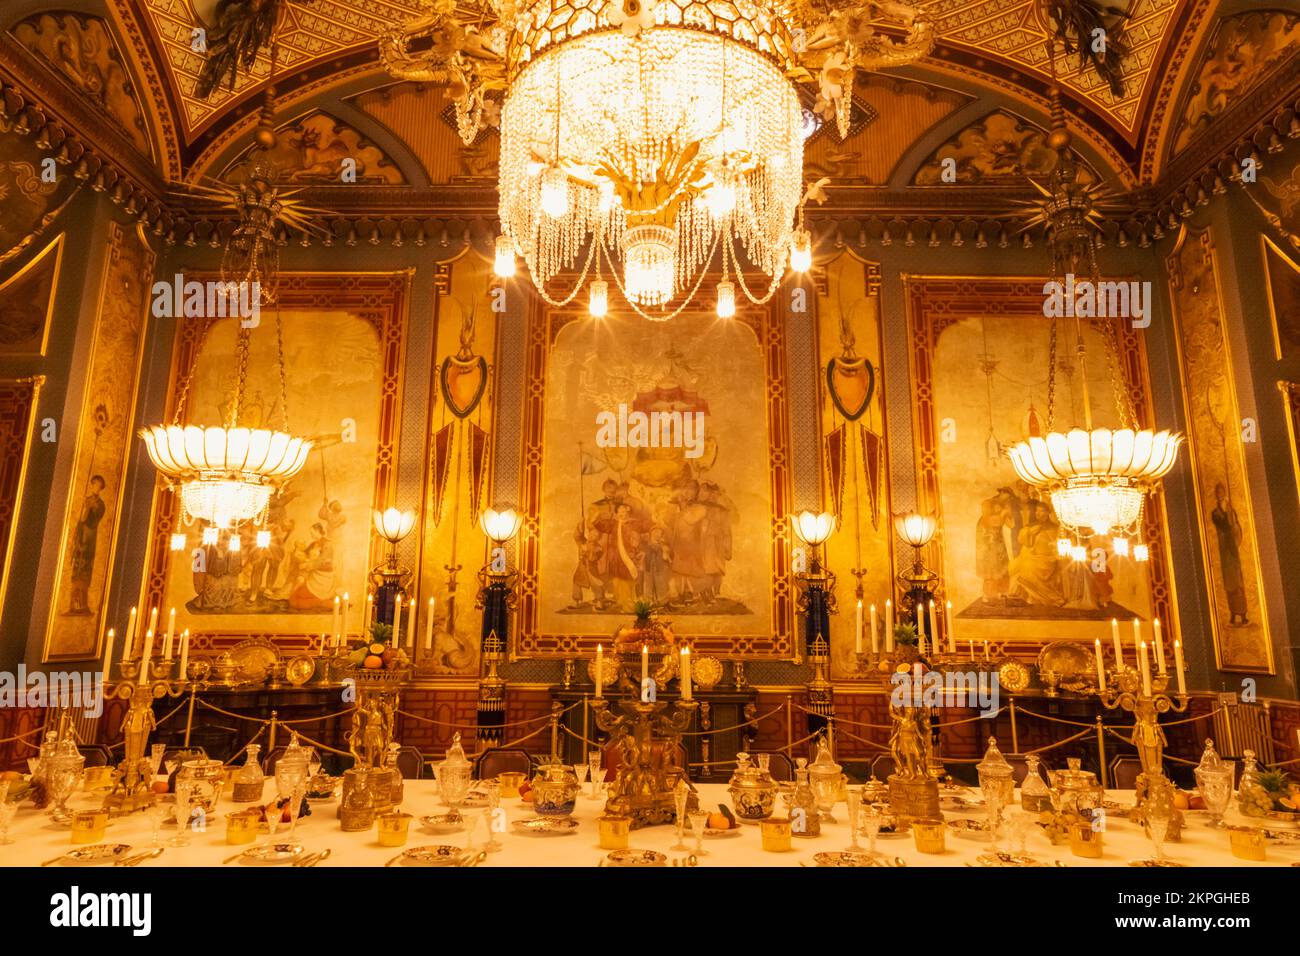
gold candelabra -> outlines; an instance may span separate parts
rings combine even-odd
[[[591,701],[597,726],[611,735],[619,748],[620,764],[606,803],[606,814],[630,817],[633,828],[672,823],[675,819],[674,790],[678,781],[686,778],[686,769],[671,762],[679,750],[680,735],[689,726],[698,704],[695,700],[658,700],[620,699],[615,701],[621,713],[612,712],[609,699],[599,698]],[[698,805],[698,797],[692,793],[688,804]]]
[[[105,798],[104,807],[113,816],[126,815],[151,805],[157,800],[152,788],[153,769],[147,754],[150,736],[156,725],[152,702],[165,697],[178,697],[188,691],[193,696],[202,682],[187,680],[184,674],[178,679],[169,677],[174,662],[167,657],[156,664],[151,660],[124,660],[119,663],[120,679],[105,688],[105,698],[127,700],[128,709],[121,726],[124,743],[124,752],[113,788]],[[190,727],[187,721],[186,738],[188,742]],[[191,721],[193,709],[191,700]]]
[[[1159,722],[1159,715],[1165,713],[1185,713],[1190,699],[1185,693],[1166,694],[1171,676],[1163,670],[1146,680],[1137,669],[1121,664],[1106,673],[1107,686],[1098,690],[1101,705],[1110,710],[1122,709],[1133,714],[1135,721],[1130,741],[1137,753],[1141,767],[1135,786],[1136,804],[1140,815],[1150,787],[1163,777],[1163,753],[1168,740]]]

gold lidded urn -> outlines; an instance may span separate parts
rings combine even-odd
[[[1059,812],[1090,819],[1094,811],[1102,807],[1104,799],[1104,789],[1093,772],[1081,769],[1081,761],[1078,757],[1067,758],[1067,768],[1051,772],[1052,787]]]
[[[757,823],[772,816],[778,789],[775,780],[759,766],[752,763],[748,752],[737,753],[737,767],[729,781],[728,792],[731,798],[734,811],[738,819],[746,822]]]
[[[572,769],[556,761],[539,768],[531,783],[533,794],[533,810],[540,816],[562,817],[570,815],[573,811],[581,788]]]

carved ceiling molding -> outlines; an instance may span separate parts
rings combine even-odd
[[[181,137],[176,106],[169,80],[158,68],[159,58],[151,44],[147,22],[128,0],[105,0],[113,23],[117,27],[119,43],[129,56],[137,82],[142,82],[146,97],[146,111],[155,133],[153,139],[155,149],[160,153],[163,177],[170,181],[179,180],[183,167]]]
[[[1212,10],[1217,7],[1219,0],[1196,0],[1193,4],[1184,8],[1181,25],[1199,24],[1198,29],[1182,29],[1177,32],[1177,41],[1169,52],[1167,62],[1161,74],[1161,85],[1153,91],[1154,97],[1148,120],[1148,133],[1143,141],[1138,180],[1145,184],[1155,184],[1161,173],[1167,143],[1177,124],[1177,108],[1181,98],[1181,92],[1188,81],[1186,74],[1195,64],[1193,55],[1202,45],[1207,35],[1214,28],[1214,20],[1210,15]]]

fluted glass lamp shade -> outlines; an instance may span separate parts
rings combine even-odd
[[[158,425],[140,431],[150,457],[171,488],[178,489],[186,519],[226,527],[249,521],[259,523],[264,517],[271,494],[304,466],[312,446],[311,440],[262,429]]]
[[[489,508],[484,510],[480,518],[480,525],[485,534],[496,543],[501,544],[511,539],[517,534],[522,523],[522,517],[513,509],[508,508],[500,510]]]
[[[395,544],[406,537],[411,531],[414,525],[416,516],[412,510],[399,510],[391,507],[383,511],[375,510],[373,514],[374,526],[378,534],[390,543]]]
[[[1043,437],[1034,436],[1009,448],[1007,453],[1017,474],[1030,485],[1048,489],[1057,518],[1068,530],[1102,535],[1134,529],[1140,520],[1144,496],[1173,467],[1184,436],[1168,431],[1096,428],[1091,430],[1073,429],[1068,433],[1052,432]]]
[[[915,548],[922,548],[931,541],[935,533],[937,525],[935,517],[914,512],[895,516],[894,521],[895,530],[901,540]]]
[[[834,531],[836,522],[834,515],[827,513],[814,513],[810,511],[804,511],[792,517],[792,523],[795,533],[801,541],[811,546],[817,546],[825,542]]]

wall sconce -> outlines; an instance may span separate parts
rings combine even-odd
[[[411,577],[410,570],[400,565],[397,556],[397,544],[410,534],[416,522],[416,513],[411,510],[401,510],[391,507],[382,511],[376,509],[373,513],[373,523],[376,533],[388,543],[388,552],[384,563],[371,570],[370,581],[373,586],[376,621],[392,625],[394,621],[396,599],[407,597],[407,585]],[[395,647],[399,636],[395,634],[393,638]]]
[[[898,581],[903,587],[903,597],[899,609],[914,618],[918,604],[923,607],[934,599],[938,575],[926,568],[922,558],[922,549],[933,540],[937,527],[935,516],[912,512],[894,516],[894,528],[899,538],[914,549],[914,561],[911,568],[899,574]]]

